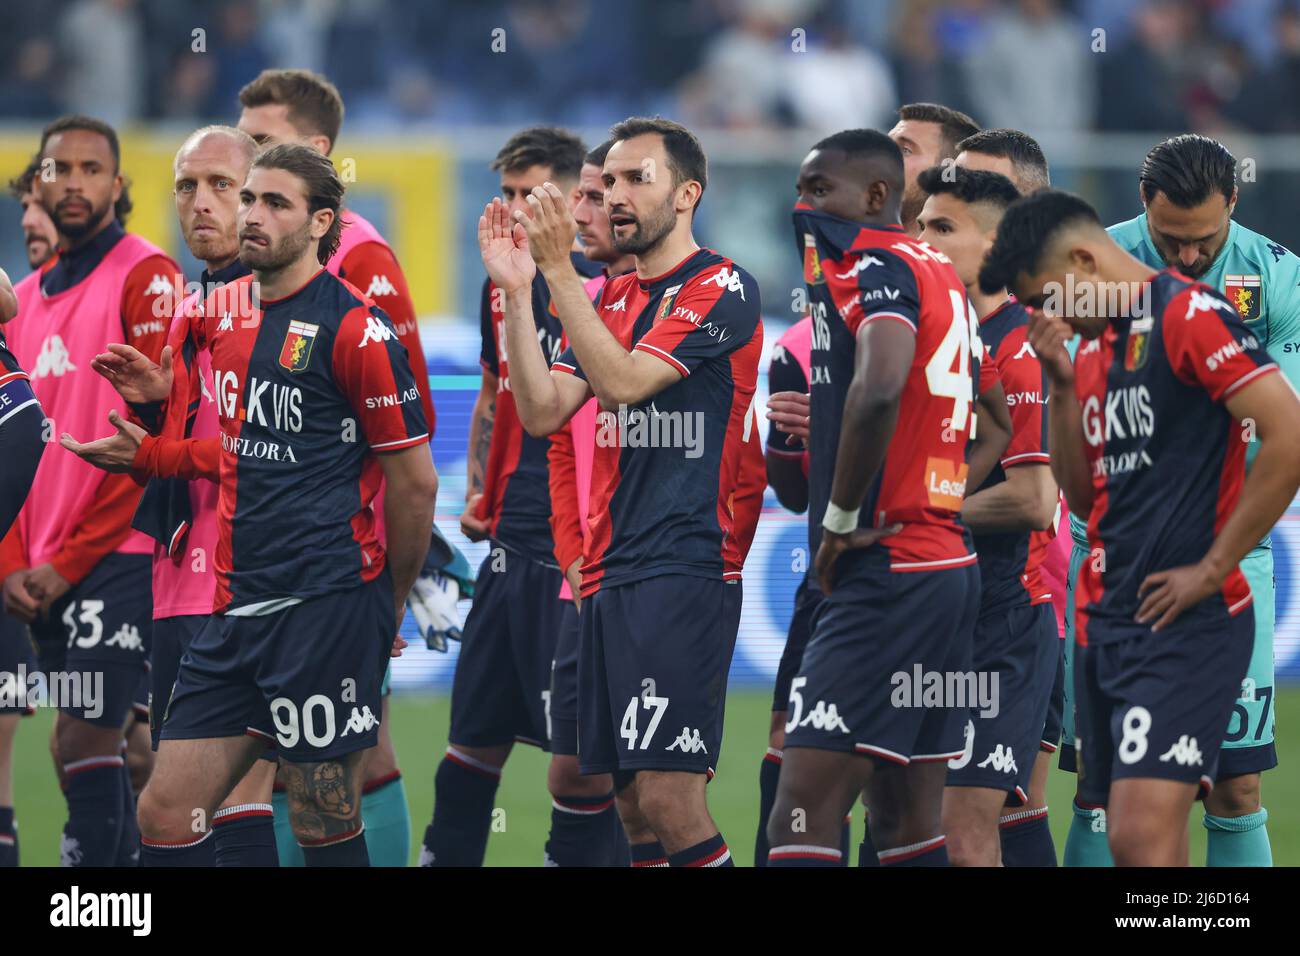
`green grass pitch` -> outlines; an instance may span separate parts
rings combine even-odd
[[[728,698],[724,751],[708,791],[710,808],[739,865],[750,865],[758,812],[757,776],[769,725],[770,691],[735,691]],[[23,721],[17,736],[14,764],[15,801],[24,865],[57,866],[59,835],[66,811],[50,763],[47,745],[53,714],[45,710]],[[490,866],[540,866],[550,818],[550,800],[545,790],[547,756],[521,744],[510,757],[498,795],[498,830],[490,835],[486,863]],[[434,768],[445,747],[450,704],[446,694],[397,694],[392,701],[393,734],[411,808],[413,839],[411,861],[414,865],[420,839],[432,813]],[[1284,735],[1278,741],[1280,767],[1264,777],[1264,802],[1270,813],[1269,827],[1276,865],[1300,866],[1300,773],[1300,747]],[[1049,803],[1057,850],[1061,853],[1069,824],[1073,776],[1054,769],[1050,778]],[[1277,723],[1283,730],[1300,725],[1300,687],[1282,688],[1277,697]],[[1205,833],[1197,807],[1191,815],[1191,860],[1195,866],[1204,862]],[[854,812],[854,843],[861,839],[862,813]]]

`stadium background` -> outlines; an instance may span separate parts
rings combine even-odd
[[[710,181],[696,226],[700,242],[724,250],[756,275],[763,293],[766,354],[789,322],[801,280],[788,218],[798,160],[817,137],[846,126],[890,127],[897,103],[931,99],[965,109],[985,126],[1015,126],[1038,137],[1051,161],[1054,183],[1087,196],[1110,223],[1139,213],[1136,173],[1144,153],[1164,136],[1195,129],[1222,139],[1239,159],[1238,221],[1293,249],[1300,243],[1300,99],[1300,10],[1289,0],[1202,2],[930,0],[732,0],[441,2],[426,0],[46,0],[9,6],[0,46],[0,178],[20,172],[37,144],[40,125],[62,112],[86,112],[118,124],[135,207],[129,226],[177,255],[192,279],[199,271],[180,241],[171,196],[171,157],[185,133],[204,122],[234,122],[237,89],[264,67],[307,67],[327,73],[343,92],[348,112],[333,158],[348,182],[348,202],[394,242],[419,314],[439,427],[432,451],[441,477],[438,523],[475,564],[487,550],[459,536],[468,417],[478,383],[478,298],[482,277],[473,231],[478,212],[497,188],[487,164],[514,128],[543,121],[570,125],[596,145],[611,122],[629,114],[662,112],[698,129],[710,160]],[[751,768],[762,751],[767,697],[805,555],[805,521],[780,509],[770,492],[745,572],[745,607],[732,671],[733,707],[745,713],[747,754],[728,742],[742,779],[736,812],[755,813]],[[421,768],[445,740],[445,700],[459,645],[443,656],[413,644],[393,666],[401,711],[426,711],[437,729],[395,721],[399,752],[423,751]],[[1276,655],[1280,682],[1300,682],[1300,501],[1274,533],[1278,589]],[[15,279],[26,273],[17,203],[0,197],[0,263]],[[1296,801],[1269,800],[1276,830],[1293,833],[1278,855],[1300,854]],[[20,734],[18,792],[21,807],[27,767],[35,734]],[[426,783],[411,785],[416,824],[427,812]],[[1281,713],[1300,711],[1300,689],[1279,697]]]

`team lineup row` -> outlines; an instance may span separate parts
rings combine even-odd
[[[29,629],[42,673],[102,673],[101,699],[60,701],[52,750],[68,803],[63,860],[86,865],[341,865],[404,864],[410,824],[386,724],[386,666],[408,607],[431,646],[455,636],[455,599],[473,594],[452,690],[452,721],[421,864],[481,865],[498,781],[516,740],[548,748],[553,815],[546,859],[555,865],[730,866],[731,852],[707,810],[748,551],[768,483],[786,507],[809,514],[810,571],[798,594],[761,773],[760,865],[845,865],[845,818],[860,797],[869,810],[862,865],[1054,865],[1043,783],[1059,739],[1077,773],[1075,862],[1186,863],[1186,812],[1204,794],[1212,863],[1268,862],[1259,773],[1273,766],[1271,529],[1300,484],[1300,447],[1288,433],[1300,332],[1294,255],[1233,222],[1235,160],[1217,142],[1188,135],[1157,145],[1141,171],[1142,216],[1107,231],[1082,199],[1049,188],[1047,162],[1034,140],[930,103],[905,106],[890,134],[851,129],[816,142],[799,169],[793,236],[804,265],[807,313],[773,349],[765,456],[754,406],[763,331],[758,283],[736,262],[694,242],[692,222],[709,176],[696,136],[668,119],[628,118],[594,151],[568,131],[538,126],[512,136],[494,162],[503,192],[481,215],[483,383],[471,419],[464,535],[493,545],[476,577],[431,526],[438,481],[426,446],[434,425],[422,347],[400,266],[377,230],[344,206],[344,189],[329,159],[343,107],[329,81],[302,71],[267,71],[242,90],[239,126],[198,129],[177,152],[175,199],[184,240],[206,271],[188,298],[176,264],[125,229],[116,133],[86,116],[52,122],[26,175],[16,180],[34,272],[5,293],[0,435],[8,453],[0,561],[7,612]],[[632,429],[669,420],[699,422],[692,441],[641,441]],[[4,643],[0,670],[29,665],[27,634]],[[898,694],[899,675],[937,675],[937,693]],[[943,694],[966,679],[991,684],[995,697]],[[11,814],[0,818],[0,853],[18,854]],[[1056,533],[1062,497],[1071,514],[1072,555]],[[1113,289],[1141,292],[1116,309]],[[151,734],[136,733],[141,697]]]

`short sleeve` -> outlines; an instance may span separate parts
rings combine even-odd
[[[690,278],[674,296],[671,287],[664,293],[664,299],[673,294],[669,314],[656,322],[633,346],[665,361],[685,377],[706,361],[724,356],[750,342],[759,326],[761,304],[757,283],[744,272],[729,264],[722,264],[716,267],[710,266]]]
[[[920,298],[917,280],[912,266],[896,253],[878,249],[864,250],[847,272],[831,273],[832,294],[850,332],[855,336],[863,324],[879,320],[901,322],[916,331],[919,324]]]
[[[1165,308],[1161,330],[1168,359],[1175,374],[1183,383],[1197,385],[1206,390],[1215,402],[1220,402],[1251,381],[1278,369],[1254,334],[1248,329],[1228,300],[1210,287],[1197,284],[1174,296]],[[1128,348],[1133,348],[1134,331],[1130,330]]]
[[[492,307],[495,288],[489,279],[485,279],[483,284],[480,303],[480,315],[481,341],[480,362],[483,368],[494,375],[499,375],[499,366],[496,336],[497,325]]]
[[[985,357],[995,363],[1007,399],[1013,434],[1000,462],[1003,467],[1032,463],[1045,464],[1050,462],[1047,439],[1047,416],[1043,413],[1047,386],[1040,361],[1028,342],[1026,325],[1009,331],[999,345],[996,355]]]
[[[428,442],[429,435],[419,391],[404,347],[391,320],[378,306],[360,306],[351,310],[342,321],[333,346],[333,369],[338,387],[356,412],[366,440],[374,451],[395,451]]]

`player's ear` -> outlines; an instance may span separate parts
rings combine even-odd
[[[864,202],[866,215],[873,218],[882,211],[889,199],[889,185],[883,180],[875,180],[868,183],[864,196]]]
[[[677,189],[677,196],[675,204],[676,212],[688,212],[692,210],[701,196],[702,190],[698,181],[688,180],[680,185]]]
[[[313,218],[311,233],[313,238],[318,239],[323,238],[329,231],[333,223],[336,214],[330,209],[323,208],[313,213],[312,220]]]
[[[1234,185],[1233,191],[1227,205],[1227,212],[1229,217],[1231,217],[1238,199],[1238,187]]]
[[[329,156],[332,151],[333,144],[329,137],[323,134],[316,134],[308,138],[307,144],[324,155]]]
[[[1095,275],[1097,271],[1097,261],[1092,249],[1085,244],[1076,244],[1070,248],[1068,255],[1070,270],[1076,274],[1088,276]]]

